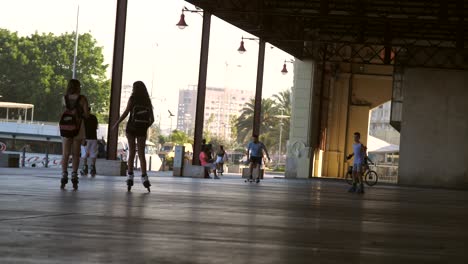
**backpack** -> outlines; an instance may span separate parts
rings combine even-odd
[[[140,129],[148,129],[151,125],[153,121],[152,120],[152,110],[150,107],[139,105],[135,105],[132,110],[132,114],[130,119],[130,123],[133,128]]]
[[[69,102],[66,96],[64,96],[65,103],[66,107],[62,114],[59,122],[60,134],[62,137],[71,138],[77,136],[80,130],[81,122],[79,107],[79,103],[81,99],[81,96],[76,100],[74,105],[70,106]]]

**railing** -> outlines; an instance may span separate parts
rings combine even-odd
[[[398,184],[398,166],[396,165],[391,165],[379,164],[374,166],[370,167],[378,173],[379,182],[384,183]]]

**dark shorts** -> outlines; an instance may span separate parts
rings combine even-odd
[[[262,157],[258,157],[252,156],[250,158],[250,162],[252,163],[261,165],[262,163]]]
[[[134,137],[143,137],[147,138],[147,129],[136,129],[129,126],[127,126],[126,130],[126,134],[128,134]]]

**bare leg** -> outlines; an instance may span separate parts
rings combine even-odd
[[[251,180],[253,177],[253,170],[255,166],[256,168],[256,163],[254,162],[250,162],[250,166],[249,168],[250,174],[249,176]]]
[[[138,151],[138,155],[140,162],[140,166],[142,174],[142,175],[146,175],[147,174],[147,170],[145,154],[146,138],[144,137],[138,137],[137,140]]]
[[[357,176],[358,172],[353,170],[352,175],[353,181],[353,185],[357,184],[358,182],[358,178]]]
[[[62,143],[62,172],[66,173],[68,170],[68,163],[70,155],[73,139],[65,138],[63,138]]]
[[[80,156],[81,140],[73,140],[72,147],[72,172],[77,172],[79,167]]]
[[[134,161],[136,152],[136,148],[135,137],[131,135],[127,134],[127,137],[129,149],[129,153],[127,162],[128,168],[128,173],[131,174],[133,173],[134,167]]]

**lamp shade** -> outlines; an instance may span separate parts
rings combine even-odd
[[[240,44],[240,48],[239,46],[238,51],[241,55],[242,54],[246,52],[246,50],[244,46],[244,41],[242,40]]]
[[[288,72],[286,65],[286,62],[283,66],[283,70],[282,68],[281,73],[284,75],[286,75]]]
[[[182,13],[180,17],[180,19],[178,23],[175,25],[179,27],[179,29],[183,29],[188,26],[185,21],[185,15]]]

